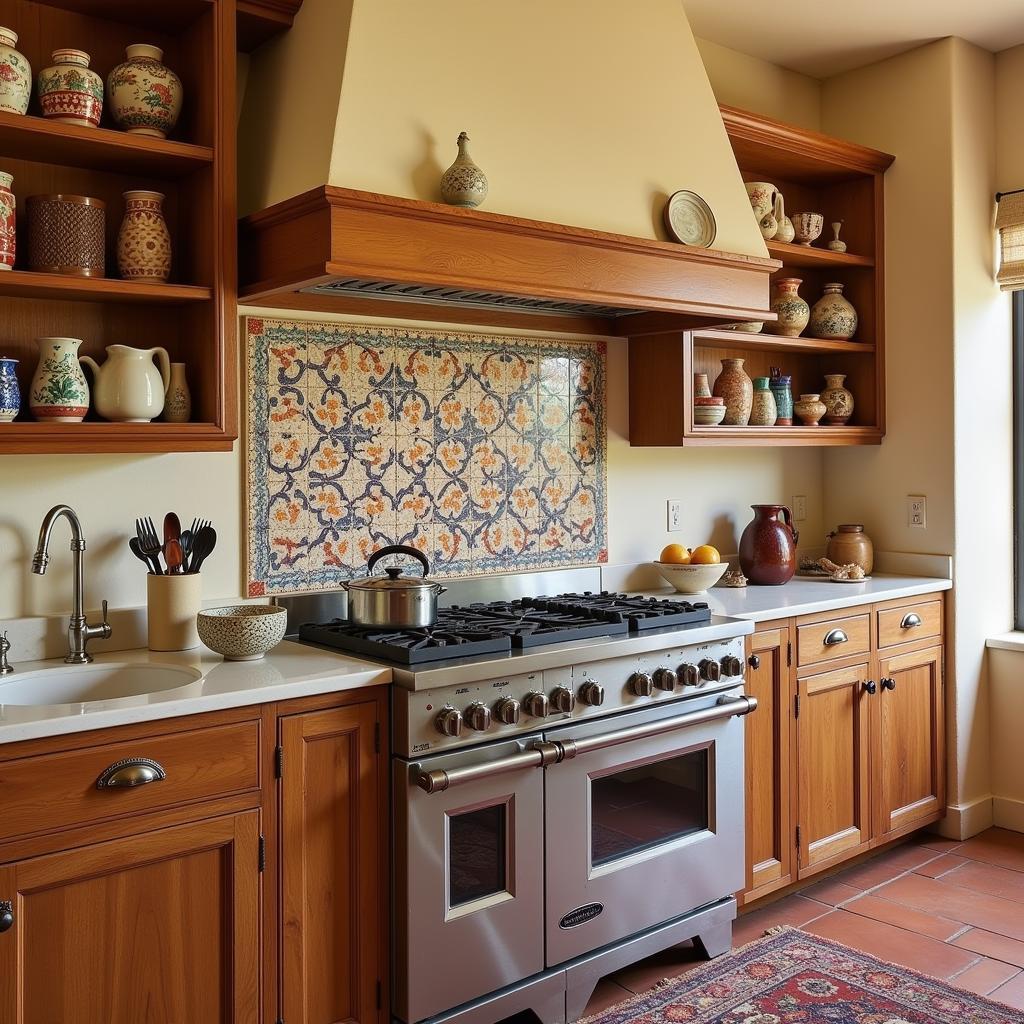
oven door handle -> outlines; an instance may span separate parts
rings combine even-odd
[[[657,736],[726,718],[750,714],[758,707],[758,700],[755,696],[743,694],[735,696],[721,695],[713,706],[673,718],[627,727],[611,732],[574,740],[568,739],[559,741],[558,745],[562,748],[562,757],[557,760],[567,760],[583,754],[628,742]]]
[[[421,771],[414,779],[416,785],[428,794],[443,792],[453,786],[489,778],[527,768],[537,768],[560,762],[565,755],[561,744],[539,741],[530,748],[509,756],[449,770],[438,769],[431,771]]]

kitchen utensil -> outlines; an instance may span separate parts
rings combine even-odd
[[[160,574],[160,569],[159,562],[155,559],[151,558],[143,551],[140,539],[136,537],[129,538],[129,547],[133,554],[147,565],[150,573],[156,574]]]
[[[172,539],[176,540],[180,542],[181,529],[179,517],[173,512],[168,512],[164,518],[163,526],[165,543]]]
[[[160,565],[160,559],[163,549],[155,529],[152,518],[147,516],[136,520],[136,530],[142,551],[153,560],[157,574],[163,574]]]
[[[654,565],[663,579],[681,593],[690,594],[702,593],[715,585],[730,567],[728,562],[713,564],[684,564],[655,561]]]
[[[179,540],[172,538],[164,542],[164,556],[168,569],[168,574],[179,575],[185,573],[184,564],[185,560],[183,551]]]
[[[421,628],[433,625],[437,617],[437,597],[448,589],[426,578],[430,568],[428,558],[418,549],[404,545],[392,545],[375,552],[367,562],[367,576],[341,584],[348,593],[348,619],[354,625],[393,628]],[[401,566],[387,566],[384,576],[372,576],[372,570],[382,558],[391,555],[406,555],[419,561],[423,568],[423,576],[419,578],[403,576]]]
[[[739,547],[739,557],[741,569],[751,582],[758,585],[781,585],[792,579],[797,567],[796,545],[800,535],[793,525],[792,511],[786,506],[775,504],[751,505],[755,514],[753,520],[744,528]]]
[[[671,195],[666,204],[663,214],[666,227],[670,235],[680,243],[706,248],[711,246],[716,236],[716,221],[710,208],[703,198],[691,191],[681,190]]]
[[[266,605],[239,605],[202,610],[197,617],[197,625],[199,636],[205,645],[229,661],[249,661],[261,659],[269,651],[284,639],[287,625],[287,611],[283,608]]]
[[[189,574],[198,574],[205,559],[212,553],[217,541],[216,531],[210,526],[203,526],[193,538],[193,549],[188,570]]]

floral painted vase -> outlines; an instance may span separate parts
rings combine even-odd
[[[746,426],[750,418],[753,396],[753,383],[743,369],[744,358],[723,358],[722,369],[714,384],[713,395],[724,399],[727,413],[721,424],[728,426]]]
[[[779,367],[771,367],[771,374],[769,385],[776,402],[777,413],[776,426],[791,426],[793,422],[793,398],[791,389],[792,377],[788,375],[783,375]]]
[[[826,389],[820,393],[820,397],[826,408],[825,417],[825,423],[832,425],[845,425],[852,416],[854,409],[854,398],[852,394],[844,385],[846,375],[842,374],[825,374]]]
[[[107,91],[111,113],[118,126],[129,132],[165,139],[177,122],[181,110],[183,93],[182,84],[177,75],[162,63],[163,52],[159,47],[143,44],[134,44],[125,48],[128,60],[114,68],[108,76]]]
[[[12,190],[13,176],[6,172],[0,172],[0,270],[10,270],[14,267],[16,252],[16,200]]]
[[[0,357],[0,423],[8,423],[14,421],[20,410],[20,390],[15,370],[19,360],[9,357]]]
[[[30,386],[29,407],[36,420],[67,423],[81,422],[88,410],[90,395],[88,384],[78,361],[78,349],[82,343],[80,339],[54,337],[39,339],[40,359]]]
[[[450,205],[465,207],[476,207],[484,201],[488,193],[488,182],[484,173],[474,162],[469,154],[468,148],[469,136],[465,131],[458,136],[458,154],[456,160],[443,174],[440,187],[444,202]]]
[[[189,422],[191,417],[191,396],[186,377],[186,364],[178,362],[170,363],[170,379],[166,394],[163,415],[163,419],[168,422],[181,423]]]
[[[794,411],[804,426],[818,426],[821,419],[826,413],[826,405],[821,401],[819,393],[810,393],[808,394],[801,394],[799,400],[794,403]]]
[[[769,308],[777,314],[778,319],[765,325],[767,332],[786,337],[798,337],[807,325],[810,314],[809,305],[798,295],[798,289],[803,280],[796,278],[780,278],[774,284],[775,295]]]
[[[768,377],[758,377],[753,380],[753,391],[752,404],[749,422],[751,426],[767,427],[776,425],[778,413],[774,395],[770,389]]]
[[[855,308],[843,295],[843,284],[835,282],[824,284],[824,293],[811,309],[809,321],[811,337],[830,340],[849,340],[855,335],[858,323],[858,316]]]
[[[119,271],[122,279],[158,283],[167,281],[171,267],[171,249],[170,238],[162,208],[164,194],[143,190],[134,190],[123,193],[127,208],[117,237],[117,255]]]
[[[95,72],[89,69],[90,54],[76,49],[59,49],[52,52],[53,65],[41,71],[38,77],[38,93],[41,107],[44,117],[62,123],[96,127],[100,124],[103,105],[104,88],[102,78]]]
[[[30,64],[24,55],[17,51],[18,34],[7,28],[0,26],[0,110],[24,115],[28,108],[32,86],[32,72]]]

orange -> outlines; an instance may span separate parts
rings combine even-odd
[[[661,552],[660,561],[665,563],[684,564],[688,564],[691,560],[691,556],[688,550],[682,545],[674,543],[666,546]]]
[[[690,560],[693,564],[718,564],[722,561],[719,551],[711,545],[702,545],[691,551]]]

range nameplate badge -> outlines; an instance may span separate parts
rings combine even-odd
[[[599,902],[593,902],[574,909],[563,916],[559,922],[559,928],[565,930],[580,926],[599,916],[604,911],[604,905]]]

